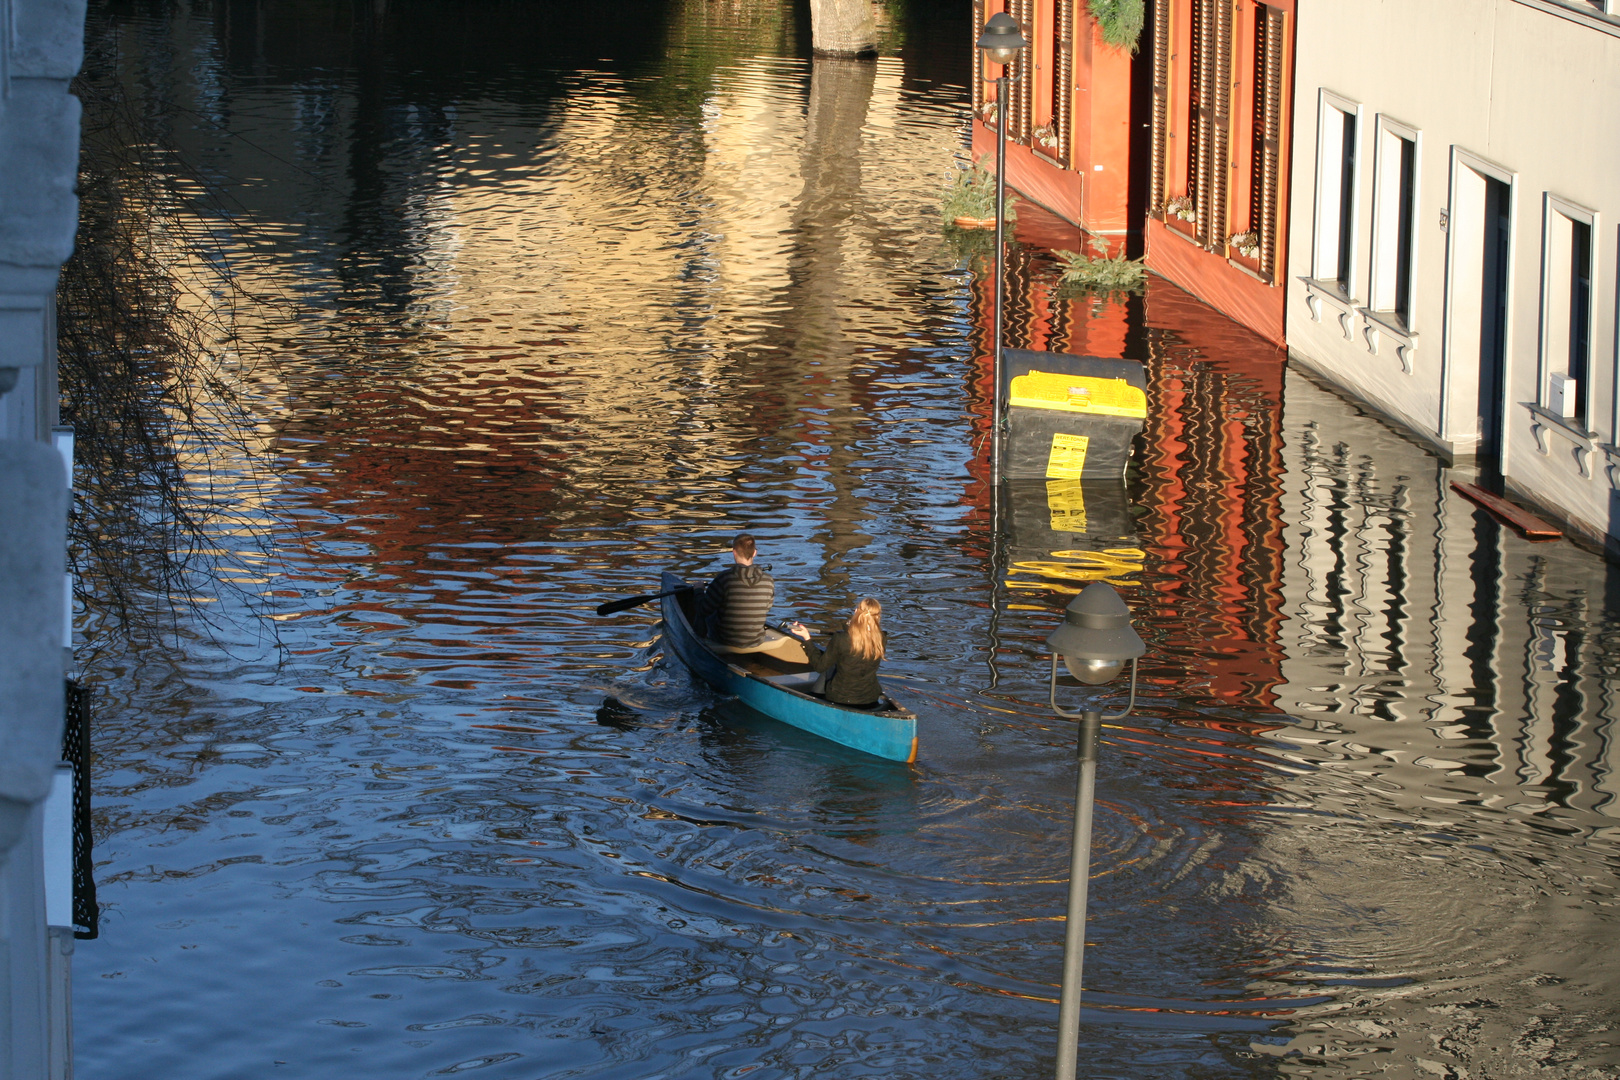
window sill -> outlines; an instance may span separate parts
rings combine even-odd
[[[1175,215],[1166,215],[1163,219],[1166,231],[1202,250],[1203,246],[1194,233],[1185,230],[1196,229],[1196,223],[1181,218]]]
[[[1583,478],[1591,478],[1596,432],[1581,429],[1569,418],[1558,415],[1536,403],[1524,402],[1523,406],[1531,415],[1531,433],[1535,439],[1538,451],[1544,455],[1551,455],[1549,433],[1555,433],[1569,445],[1569,450]],[[1611,448],[1604,447],[1609,458],[1609,477],[1612,485],[1615,481],[1615,471],[1620,462]]]
[[[1357,301],[1343,292],[1337,281],[1325,281],[1301,276],[1300,281],[1305,286],[1307,307],[1314,322],[1322,322],[1324,309],[1328,310],[1331,317],[1336,318],[1347,341],[1354,341],[1354,322],[1357,309]]]
[[[1403,373],[1412,374],[1412,352],[1418,347],[1419,335],[1411,331],[1394,312],[1382,312],[1363,307],[1357,310],[1367,323],[1363,331],[1369,350],[1375,355],[1379,355],[1383,337],[1394,341],[1397,357],[1401,362]]]
[[[1233,256],[1229,255],[1227,261],[1230,266],[1248,276],[1268,286],[1272,286],[1276,284],[1272,279],[1261,272],[1248,260],[1241,256]]]

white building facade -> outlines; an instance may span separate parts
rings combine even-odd
[[[76,189],[80,106],[68,89],[83,56],[84,0],[0,0],[0,1080],[71,1080],[70,962],[74,939],[70,851],[72,770],[61,763],[65,704],[66,647],[71,644],[71,588],[65,576],[71,453],[56,426],[54,298],[60,267],[72,251],[77,219]]]
[[[1340,0],[1301,9],[1297,29],[1290,265],[1286,334],[1291,358],[1346,389],[1448,456],[1459,470],[1559,518],[1571,530],[1620,554],[1620,343],[1616,323],[1620,262],[1620,0]]]

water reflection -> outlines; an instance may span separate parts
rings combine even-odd
[[[179,671],[134,663],[106,686],[98,746],[104,935],[79,951],[79,1063],[87,1075],[809,1076],[1046,1074],[1055,1004],[1073,779],[1072,729],[1043,715],[1043,642],[1073,582],[995,563],[985,460],[984,280],[963,271],[936,235],[936,179],[962,141],[966,15],[898,5],[887,55],[874,62],[809,62],[798,25],[775,3],[646,2],[591,13],[595,48],[558,4],[311,3],[292,9],[245,2],[96,9],[125,87],[240,204],[230,220],[198,203],[240,283],[266,302],[247,328],[285,361],[258,389],[279,463],[276,593],[287,662],[199,640]],[[1085,486],[1086,540],[1073,545],[1074,492],[1016,491],[1009,504],[1011,560],[1110,564],[1151,643],[1144,712],[1105,732],[1084,1052],[1122,1077],[1419,1074],[1425,1061],[1487,1077],[1604,1061],[1613,1008],[1615,590],[1602,563],[1572,547],[1519,542],[1450,497],[1440,465],[1283,367],[1278,353],[1162,282],[1128,303],[1055,296],[1051,262],[1027,247],[1014,259],[1011,345],[1145,361],[1150,414],[1125,491]],[[589,614],[606,596],[646,592],[661,566],[694,576],[718,568],[730,531],[758,531],[789,611],[808,620],[872,591],[890,613],[893,670],[922,717],[918,768],[865,760],[712,697],[662,656],[653,607],[606,622]]]

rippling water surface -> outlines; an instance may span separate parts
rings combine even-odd
[[[1012,266],[1014,343],[1148,361],[1152,409],[1127,490],[1084,492],[1090,534],[1054,532],[1048,492],[1013,491],[998,539],[984,478],[982,283],[938,232],[935,195],[966,131],[967,5],[892,4],[881,60],[809,62],[802,26],[777,3],[676,0],[571,9],[549,3],[204,3],[100,6],[92,16],[97,55],[219,197],[196,210],[239,286],[265,299],[247,329],[276,360],[254,369],[276,481],[257,502],[274,550],[228,575],[272,599],[278,646],[219,598],[229,631],[193,639],[182,662],[130,665],[103,682],[95,735],[101,935],[76,954],[77,1060],[82,1077],[1032,1077],[1050,1074],[1074,780],[1073,729],[1045,713],[1043,638],[1084,579],[1117,581],[1150,642],[1139,711],[1104,733],[1081,1054],[1088,1077],[1613,1076],[1616,1072],[1617,584],[1602,561],[1567,544],[1525,543],[1450,494],[1441,464],[1284,366],[1282,355],[1160,282],[1127,306],[1055,297],[1050,260],[1026,247]],[[784,615],[829,623],[867,593],[885,604],[893,673],[920,717],[921,757],[912,768],[866,758],[716,700],[663,652],[655,606],[601,620],[596,604],[653,588],[660,568],[709,574],[738,528],[759,534]]]

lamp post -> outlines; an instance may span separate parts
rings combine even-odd
[[[1066,607],[1064,623],[1045,639],[1053,651],[1049,701],[1056,714],[1081,721],[1076,750],[1079,770],[1071,854],[1071,873],[1067,909],[1056,1072],[1056,1080],[1073,1080],[1076,1076],[1082,973],[1096,766],[1101,721],[1123,718],[1134,708],[1137,676],[1137,659],[1147,647],[1131,626],[1130,612],[1111,585],[1093,581]],[[1056,703],[1057,664],[1060,655],[1071,676],[1091,686],[1106,683],[1120,673],[1127,659],[1132,666],[1129,702],[1123,711],[1105,716],[1094,710],[1067,711]]]
[[[993,81],[996,85],[997,123],[993,345],[992,451],[991,456],[993,490],[999,488],[1001,450],[1001,379],[1003,340],[1005,165],[1007,112],[1006,105],[1007,68],[1028,45],[1016,21],[1007,12],[997,12],[988,19],[977,43],[987,62],[999,65],[1001,72]]]

